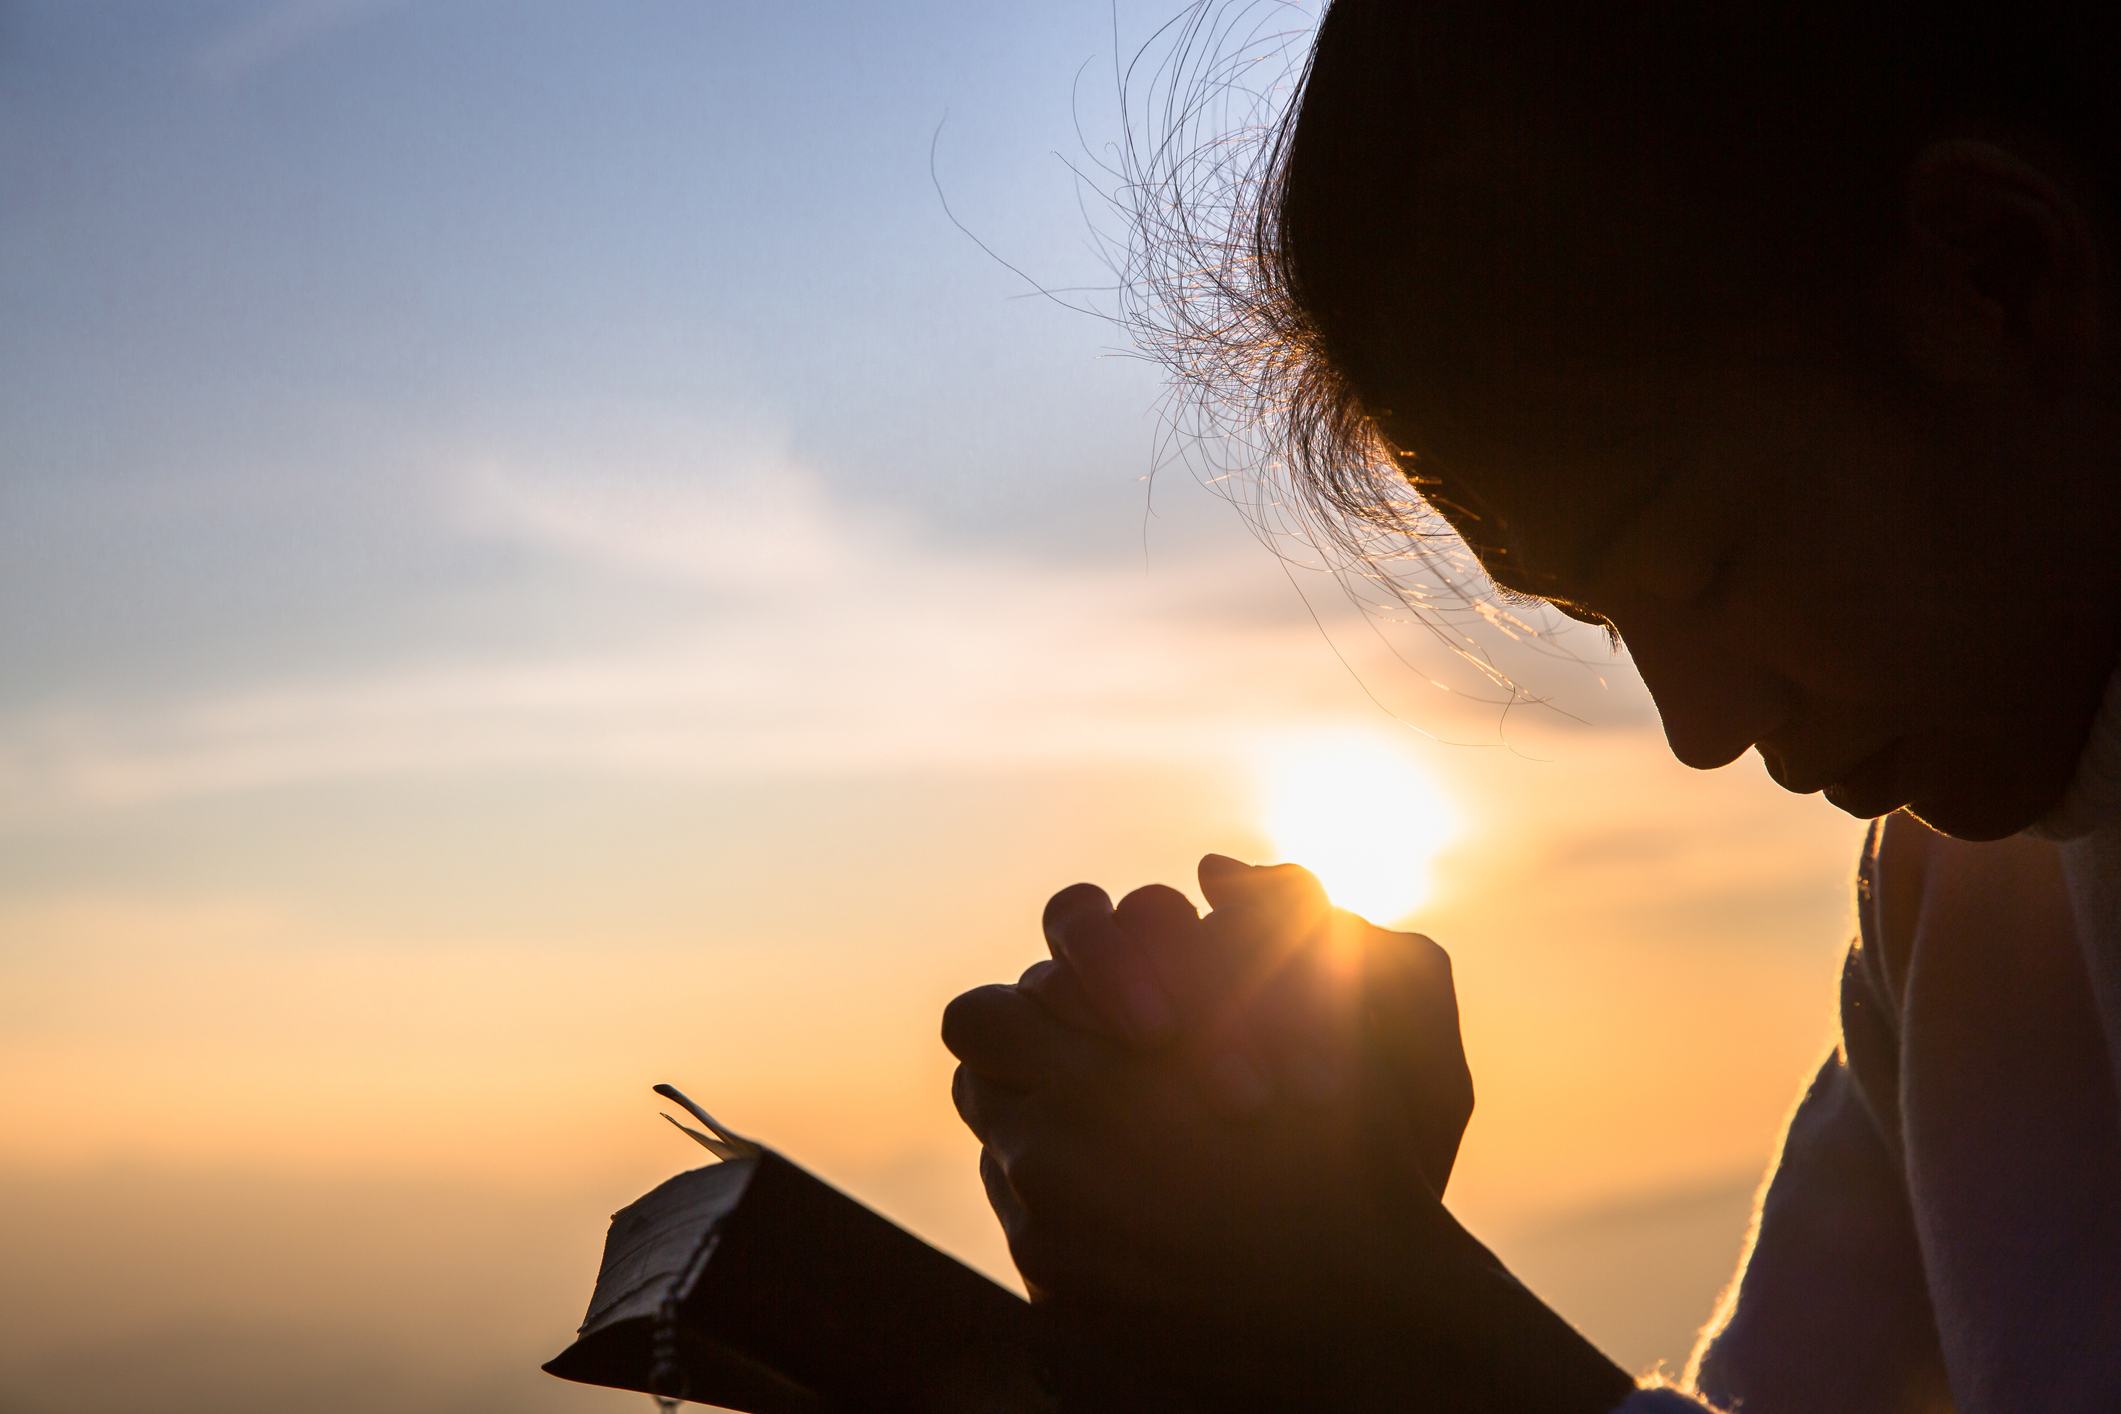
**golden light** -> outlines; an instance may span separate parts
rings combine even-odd
[[[1320,878],[1335,903],[1380,924],[1390,925],[1418,907],[1431,895],[1431,860],[1457,832],[1458,820],[1445,793],[1404,748],[1379,734],[1348,731],[1312,735],[1277,743],[1263,750],[1259,759],[1265,831],[1283,860],[1308,867]]]

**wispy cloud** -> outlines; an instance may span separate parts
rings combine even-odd
[[[1256,626],[1218,611],[1225,580],[1217,573],[1145,577],[1140,570],[1042,564],[922,543],[902,521],[872,506],[832,502],[815,476],[770,448],[682,472],[664,464],[576,472],[482,456],[453,476],[446,504],[464,532],[504,538],[566,570],[585,596],[616,595],[559,645],[510,653],[475,643],[450,662],[408,662],[341,674],[273,675],[180,699],[49,704],[0,721],[0,795],[21,811],[57,803],[112,804],[350,776],[539,765],[620,771],[731,773],[861,770],[920,764],[1199,752],[1247,725],[1325,710],[1347,691],[1309,622]]]
[[[103,806],[353,777],[535,767],[666,774],[818,773],[1084,759],[1196,759],[1244,750],[1262,734],[1338,716],[1389,725],[1335,653],[1428,729],[1495,741],[1496,708],[1433,691],[1353,615],[1333,623],[1333,644],[1298,610],[1273,557],[1240,535],[1213,558],[1144,568],[1030,560],[976,544],[943,543],[891,508],[836,494],[769,429],[633,416],[525,448],[497,442],[444,455],[432,503],[447,535],[510,543],[534,567],[501,610],[502,621],[535,627],[536,648],[475,631],[455,650],[335,671],[259,669],[213,690],[138,700],[48,702],[0,720],[0,797],[16,817],[62,805]],[[1233,609],[1234,596],[1281,613]]]
[[[1000,591],[973,568],[924,566],[914,581],[870,581],[860,603],[834,592],[808,594],[689,633],[672,633],[615,651],[274,683],[171,704],[47,708],[0,722],[0,795],[16,803],[120,803],[340,777],[534,765],[667,773],[819,772],[1094,756],[1197,755],[1261,724],[1333,708],[1329,663],[1321,663],[1314,633],[1207,632],[1183,622],[1185,605],[1142,595],[1116,577],[1054,572]]]
[[[864,560],[904,553],[907,525],[879,507],[865,507],[859,534],[814,474],[791,454],[782,438],[769,433],[667,422],[650,429],[631,428],[621,443],[601,447],[593,458],[554,461],[516,454],[476,454],[454,485],[452,508],[461,527],[475,534],[505,538],[610,572],[725,590],[769,591],[859,574]]]

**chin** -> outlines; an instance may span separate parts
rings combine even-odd
[[[1996,841],[2020,833],[2056,806],[2072,777],[2079,752],[2074,738],[2068,750],[2029,748],[2027,740],[2063,740],[2067,733],[2043,734],[2020,730],[2000,744],[1994,734],[1904,739],[1890,757],[1831,786],[1824,792],[1832,804],[1859,818],[1878,818],[1902,809],[1935,831],[1972,843]]]
[[[1877,819],[1902,809],[1935,831],[1969,842],[1989,842],[2009,837],[2029,827],[2061,799],[2062,786],[2044,782],[2037,784],[2023,775],[1985,782],[1956,782],[1942,789],[1888,792],[1855,788],[1839,783],[1823,792],[1828,801],[1846,813],[1864,819]]]
[[[1915,801],[1904,807],[1905,811],[1935,831],[1968,842],[1988,842],[2003,839],[2021,832],[2045,813],[2045,807],[2032,810],[2000,810],[1995,807],[1957,801],[1935,802]]]
[[[2058,804],[2068,781],[2067,772],[2020,770],[1995,780],[1919,794],[1905,805],[1906,811],[1936,831],[1971,843],[2000,840],[2025,830]]]

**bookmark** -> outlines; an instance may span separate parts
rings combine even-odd
[[[661,1116],[722,1160],[757,1156],[761,1151],[760,1146],[725,1129],[706,1111],[673,1086],[666,1083],[653,1086],[655,1093],[678,1104],[710,1130],[712,1137],[680,1122],[665,1112]]]

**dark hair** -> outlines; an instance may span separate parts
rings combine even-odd
[[[1380,415],[1419,424],[1419,409],[1383,407],[1382,400],[1425,397],[1424,382],[1476,389],[1504,350],[1504,328],[1537,324],[1587,352],[1616,336],[1667,348],[1707,321],[1757,316],[1769,300],[1822,309],[1854,305],[1899,236],[1901,174],[1923,143],[1959,131],[2021,133],[2059,149],[2093,178],[2107,210],[2121,138],[2121,51],[2112,7],[2067,0],[1997,3],[1828,0],[1742,4],[1710,0],[1333,0],[1287,102],[1236,138],[1197,130],[1216,99],[1241,90],[1257,107],[1271,96],[1239,84],[1240,63],[1176,64],[1169,74],[1194,88],[1164,113],[1174,121],[1132,172],[1131,322],[1138,341],[1172,370],[1179,403],[1218,452],[1234,443],[1257,481],[1256,507],[1303,512],[1365,559],[1378,537],[1419,537],[1430,524],[1409,480],[1412,456],[1380,433]],[[1469,135],[1490,161],[1537,161],[1543,141],[1570,148],[1551,174],[1593,169],[1651,204],[1664,224],[1599,236],[1580,192],[1510,199],[1463,165]],[[1617,240],[1664,240],[1679,254],[1671,290],[1614,282]],[[1416,296],[1399,276],[1413,255],[1451,239],[1453,261]],[[1227,7],[1205,2],[1187,11],[1185,38],[1196,47],[1230,31]],[[1432,213],[1454,201],[1451,237]]]

